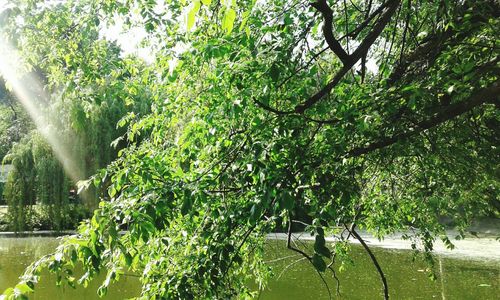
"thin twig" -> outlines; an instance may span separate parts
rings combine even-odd
[[[382,282],[384,294],[384,299],[387,300],[389,299],[389,294],[387,281],[384,273],[378,261],[373,253],[369,247],[360,235],[356,232],[354,228],[348,229],[346,226],[346,228],[361,244],[369,256],[378,272]]]

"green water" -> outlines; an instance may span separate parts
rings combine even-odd
[[[395,250],[375,249],[374,250],[387,276],[392,299],[485,299],[500,299],[500,264],[496,261],[474,261],[442,257],[437,265],[438,279],[433,282],[428,280],[423,264],[413,263],[411,252]],[[304,261],[293,264],[299,257],[284,249],[284,241],[269,241],[267,251],[269,260],[279,278],[275,278],[261,295],[259,299],[281,299],[286,300],[301,299],[328,299],[328,291],[310,264]],[[27,238],[0,238],[0,291],[14,285],[26,266],[36,258],[53,251],[58,243],[57,238],[35,237]],[[377,273],[364,252],[358,247],[354,247],[355,264],[339,274],[341,295],[337,299],[382,299],[381,290]],[[99,283],[95,282],[87,289],[80,288],[75,290],[70,287],[54,287],[54,277],[42,275],[42,280],[36,288],[36,293],[29,299],[65,299],[84,300],[99,299],[95,292]],[[113,285],[105,299],[122,299],[135,296],[139,290],[139,283],[135,277],[122,277],[121,281]],[[335,297],[335,282],[330,276],[326,278],[332,293]]]

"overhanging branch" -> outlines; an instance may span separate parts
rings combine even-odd
[[[356,63],[359,60],[366,54],[371,46],[379,36],[390,20],[399,5],[401,0],[388,0],[387,5],[384,10],[379,19],[372,29],[350,57],[344,64],[342,68],[339,70],[331,81],[319,91],[302,103],[297,105],[294,110],[297,113],[302,113],[315,104],[329,93],[340,81],[345,75]]]
[[[369,247],[360,235],[355,231],[354,226],[350,229],[346,227],[346,228],[361,244],[369,256],[378,272],[382,282],[384,294],[384,298],[385,300],[389,299],[389,294],[387,281],[383,271],[375,256]]]
[[[349,64],[349,60],[351,59],[349,55],[343,48],[337,39],[333,36],[333,13],[332,9],[328,5],[326,0],[319,0],[316,2],[312,2],[311,6],[318,10],[322,15],[324,20],[323,29],[323,34],[328,45],[331,50],[337,55],[344,65]]]
[[[429,129],[461,115],[471,110],[476,107],[488,102],[498,103],[500,95],[500,80],[498,80],[490,86],[475,93],[468,100],[446,106],[440,111],[436,113],[430,118],[420,122],[403,132],[390,136],[381,138],[377,141],[372,142],[366,146],[352,149],[347,153],[347,157],[357,157],[371,152],[376,150],[381,149],[418,134],[425,130]]]

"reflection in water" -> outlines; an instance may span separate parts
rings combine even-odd
[[[8,287],[12,287],[17,283],[25,268],[37,258],[54,251],[59,242],[58,238],[48,237],[27,237],[25,238],[0,238],[0,291],[2,292]],[[55,276],[46,273],[41,276],[40,283],[36,285],[35,290],[36,292],[29,297],[33,300],[64,300],[68,299],[75,300],[83,300],[102,299],[97,296],[96,291],[106,274],[102,274],[102,280],[95,280],[86,288],[79,286],[76,290],[64,284],[60,287],[55,286]],[[140,286],[136,277],[132,277],[122,276],[119,283],[111,285],[107,295],[104,299],[123,299],[137,296]]]
[[[443,274],[437,281],[431,282],[424,271],[425,265],[412,261],[412,252],[394,250],[374,249],[387,276],[392,299],[497,299],[500,292],[499,280],[500,270],[499,263],[464,260],[448,258],[439,258],[437,266],[438,275]],[[273,280],[267,289],[260,295],[260,299],[287,300],[328,299],[328,292],[323,283],[309,263],[303,260],[293,263],[301,258],[284,249],[284,241],[271,240],[268,244],[267,253],[276,274],[281,276]],[[30,238],[0,238],[0,291],[15,284],[26,266],[36,258],[53,251],[59,242],[56,238],[28,237]],[[341,299],[382,299],[380,281],[374,268],[365,253],[357,246],[353,246],[354,265],[349,265],[344,272],[337,272],[340,282]],[[75,290],[69,287],[55,287],[53,276],[42,276],[42,280],[36,288],[36,293],[29,299],[71,299],[80,300],[99,299],[95,293],[100,281],[93,282],[87,289],[79,288]],[[121,299],[137,296],[140,287],[137,278],[123,276],[119,282],[111,286],[105,299]],[[331,291],[335,295],[335,283],[333,278],[327,278]]]
[[[372,248],[377,257],[387,277],[391,299],[473,299],[490,300],[499,299],[500,289],[499,283],[500,269],[498,262],[474,261],[449,258],[438,258],[436,262],[437,281],[430,281],[425,271],[426,265],[418,261],[413,262],[413,252],[407,251]],[[289,265],[301,257],[295,256],[273,263],[274,270],[282,270],[289,266],[279,279],[274,280],[269,286],[268,290],[262,293],[260,299],[286,300],[301,299],[328,299],[328,292],[312,266],[304,260],[290,266]],[[340,280],[340,289],[341,295],[337,299],[383,299],[382,287],[377,273],[369,258],[360,246],[353,245],[352,250],[355,264],[346,266],[345,272],[336,272]],[[284,241],[269,241],[267,252],[270,260],[275,260],[279,257],[283,257]],[[332,295],[336,293],[336,284],[331,275],[325,277],[331,289]]]

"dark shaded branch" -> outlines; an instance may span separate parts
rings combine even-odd
[[[382,12],[389,2],[388,1],[379,6],[372,14],[368,15],[371,9],[372,0],[370,0],[369,9],[367,9],[367,15],[364,21],[355,29],[351,32],[346,33],[346,34],[338,39],[340,41],[349,37],[355,39],[362,30],[366,28],[369,23],[377,16]],[[322,54],[331,47],[325,47],[317,53],[303,66],[298,69],[293,73],[283,80],[278,86],[279,89],[281,87],[292,78],[299,72],[306,68],[315,60]],[[366,59],[366,54],[362,57]]]
[[[407,34],[409,27],[411,19],[411,0],[408,0],[407,4],[408,6],[407,10],[408,8],[407,15],[405,25],[402,38],[402,43],[400,53],[400,57],[399,61],[402,61],[404,53],[406,40],[407,38]]]
[[[461,115],[487,102],[498,103],[500,95],[500,80],[495,81],[489,88],[485,88],[473,94],[468,100],[446,106],[440,111],[436,113],[429,119],[419,122],[413,127],[403,132],[387,137],[383,137],[376,141],[371,143],[367,146],[363,147],[355,148],[349,151],[347,155],[349,157],[357,157],[369,153],[378,149],[381,149],[418,134],[425,130],[429,129]]]
[[[332,275],[334,279],[336,282],[336,294],[337,296],[341,296],[340,289],[340,281],[338,277],[334,268],[333,269],[333,265],[335,262],[336,257],[336,253],[335,251],[331,251],[332,256],[331,261],[327,266],[327,267],[332,273]]]
[[[390,40],[389,50],[386,52],[382,54],[381,61],[385,61],[386,62],[382,64],[382,68],[379,72],[378,81],[377,87],[379,87],[382,79],[385,72],[386,66],[390,60],[396,37],[396,33],[398,28],[399,19],[402,6],[400,6],[396,14],[394,25],[392,30],[392,34]],[[387,43],[388,40],[386,38],[383,49],[386,49]]]
[[[250,185],[245,185],[247,186],[237,187],[227,187],[223,189],[217,189],[205,190],[206,193],[214,194],[225,193],[234,193],[241,192],[243,189],[248,187]]]
[[[316,271],[323,283],[327,290],[329,297],[329,299],[332,299],[332,295],[328,284],[322,274],[316,269]]]
[[[396,10],[400,3],[400,0],[387,0],[388,4],[384,12],[378,21],[372,29],[352,55],[355,61],[359,60],[364,54],[368,52],[368,51],[371,46],[379,36],[388,23],[391,19]]]
[[[364,83],[366,72],[366,66],[367,58],[367,54],[366,54],[362,56],[361,61],[361,83]],[[365,21],[366,23],[369,19],[372,5],[372,0],[368,0],[367,8],[365,14]]]
[[[402,78],[405,73],[410,65],[416,61],[428,58],[441,51],[443,46],[448,39],[453,35],[453,31],[451,29],[444,32],[437,34],[431,38],[429,38],[422,44],[413,51],[407,54],[400,57],[399,63],[396,64],[396,66],[391,73],[387,81],[388,85],[391,85]]]
[[[459,31],[451,26],[446,29],[438,32],[427,37],[420,46],[413,51],[403,56],[393,69],[387,81],[387,85],[391,85],[405,76],[414,76],[407,70],[411,65],[417,62],[427,61],[430,62],[440,53],[445,46],[460,44],[466,37],[475,32],[473,30],[465,31]],[[468,21],[472,24],[487,24],[491,18],[496,18],[500,17],[500,6],[497,0],[475,1],[470,0],[464,2],[460,9],[462,11],[454,20],[454,22],[461,23],[464,15],[469,12],[468,8],[473,8],[477,6],[490,6],[488,15],[482,10],[471,9],[473,13]]]
[[[381,33],[389,21],[399,5],[400,0],[388,0],[388,4],[385,10],[382,14],[379,20],[354,52],[348,61],[337,73],[331,81],[319,91],[304,102],[296,106],[294,110],[297,113],[302,113],[315,104],[330,92],[340,81],[343,77],[354,65],[359,59],[367,53],[370,47]]]
[[[297,69],[280,83],[277,87],[278,88],[282,87],[282,86],[301,71],[310,66],[313,61],[314,61],[320,56],[327,50],[329,49],[329,47],[325,47],[317,53],[312,56],[308,61],[308,62],[301,67]]]
[[[324,21],[323,28],[323,34],[328,45],[331,50],[337,55],[344,65],[349,64],[350,58],[349,54],[343,49],[338,40],[334,38],[333,31],[333,11],[328,5],[326,0],[319,0],[316,2],[311,3],[311,6],[318,10],[322,14]]]
[[[245,243],[249,237],[251,233],[252,233],[256,226],[254,225],[247,230],[242,239],[237,249],[234,254],[231,258],[228,265],[223,274],[222,277],[225,277],[227,274],[236,257],[239,253],[240,252],[242,247]]]
[[[300,254],[304,257],[307,258],[310,262],[312,259],[312,257],[308,255],[308,254],[301,250],[292,246],[291,244],[292,232],[292,225],[291,218],[288,225],[287,240],[287,248]]]
[[[383,285],[384,295],[384,299],[387,300],[389,299],[389,294],[387,281],[384,273],[378,261],[373,253],[369,247],[359,234],[356,232],[354,228],[350,229],[347,229],[361,244],[367,253],[370,257],[372,261],[372,262],[377,270],[381,279]]]
[[[16,121],[18,118],[18,116],[13,104],[12,101],[8,100],[7,99],[7,104],[11,110],[13,114],[13,116],[12,121]]]
[[[254,98],[254,101],[256,105],[266,110],[279,115],[285,115],[292,114],[295,112],[293,111],[281,111],[277,109],[273,108],[266,104]]]
[[[306,253],[299,249],[294,247],[291,245],[292,231],[292,222],[296,222],[290,218],[290,220],[288,224],[287,241],[287,248],[300,254],[306,259],[308,259],[311,263],[312,261],[312,257]],[[332,272],[333,276],[333,277],[336,281],[337,285],[337,295],[340,295],[340,282],[337,276],[334,268],[333,267],[334,259],[333,257],[332,262],[326,267]],[[319,273],[318,274],[326,286],[330,297],[330,300],[332,296],[328,285],[324,279],[324,278],[318,270],[315,270]]]
[[[378,7],[373,13],[366,17],[364,21],[355,29],[351,32],[350,31],[347,35],[352,38],[355,39],[362,30],[366,28],[371,21],[382,12],[389,2],[389,0]],[[368,9],[366,13],[369,13]]]
[[[300,114],[302,113],[320,100],[328,94],[340,81],[345,75],[352,67],[354,63],[345,65],[339,70],[331,81],[319,91],[308,99],[303,103],[296,106],[294,110],[295,112]]]

